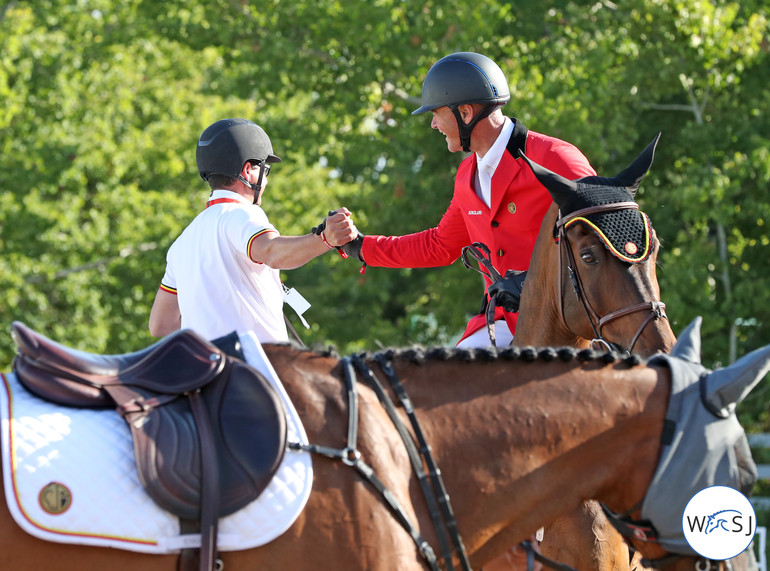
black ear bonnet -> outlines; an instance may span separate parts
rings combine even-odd
[[[628,263],[641,263],[651,255],[653,247],[653,231],[649,218],[638,210],[634,197],[639,185],[651,166],[659,134],[624,171],[613,177],[588,176],[572,181],[532,161],[520,151],[520,155],[530,167],[537,178],[548,191],[559,208],[560,222],[565,229],[574,224],[581,223],[592,229],[613,255]],[[600,211],[579,212],[584,210],[617,203],[616,208]]]
[[[591,228],[613,255],[628,263],[641,263],[651,255],[653,246],[653,230],[649,217],[644,213],[634,209],[623,209],[578,216],[566,222],[565,229],[576,223],[581,223]],[[576,190],[564,204],[559,203],[562,217],[568,217],[572,213],[585,208],[607,204],[622,202],[634,202],[634,196],[627,188],[614,186],[615,180],[603,177],[593,176],[576,180]]]

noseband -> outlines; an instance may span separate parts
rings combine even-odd
[[[640,326],[633,338],[626,351],[630,353],[647,325],[652,321],[663,318],[668,319],[665,310],[665,304],[660,301],[650,301],[628,306],[601,316],[596,312],[587,297],[578,269],[574,254],[568,236],[566,227],[569,222],[577,217],[605,212],[630,209],[638,210],[638,203],[627,201],[594,206],[578,210],[562,217],[560,212],[556,225],[559,247],[559,287],[563,288],[562,272],[564,267],[563,254],[567,256],[567,267],[574,292],[584,308],[594,333],[594,337],[591,341],[591,347],[595,349],[606,350],[612,349],[614,345],[603,338],[602,332],[605,325],[619,318],[641,311],[650,313]],[[562,288],[559,301],[560,316],[565,326],[569,329],[564,313],[564,293]]]

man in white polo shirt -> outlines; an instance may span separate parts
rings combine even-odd
[[[205,129],[197,144],[196,159],[200,176],[209,183],[212,191],[205,208],[180,235],[168,250],[166,270],[153,304],[149,320],[150,333],[159,338],[181,328],[190,328],[208,339],[214,339],[232,332],[254,331],[261,342],[280,342],[289,340],[283,315],[284,291],[278,271],[298,267],[334,247],[344,245],[358,234],[347,208],[338,208],[324,220],[320,231],[302,236],[281,236],[260,207],[272,163],[282,161],[273,152],[271,141],[262,128],[247,119],[222,119]]]

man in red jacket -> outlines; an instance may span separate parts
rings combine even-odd
[[[574,146],[562,140],[530,131],[517,119],[504,116],[501,109],[510,99],[509,87],[503,72],[495,62],[483,55],[471,52],[449,54],[434,64],[428,72],[422,85],[422,105],[413,114],[432,111],[431,127],[445,135],[448,151],[472,153],[458,166],[453,197],[447,210],[436,227],[404,236],[359,236],[342,248],[347,254],[371,266],[408,268],[448,266],[459,258],[463,247],[479,241],[490,248],[492,265],[503,275],[509,270],[527,270],[542,220],[553,200],[524,162],[519,153],[569,179],[573,179],[596,174],[583,154]],[[471,319],[458,346],[488,346],[489,340],[484,312]],[[509,345],[515,330],[517,313],[504,312],[499,306],[494,314],[497,346]]]

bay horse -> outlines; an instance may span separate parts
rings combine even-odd
[[[669,352],[676,341],[660,297],[656,266],[660,243],[647,215],[639,211],[635,196],[641,182],[651,166],[660,133],[625,170],[611,178],[595,176],[570,181],[522,156],[555,201],[545,216],[533,252],[527,278],[531,293],[522,296],[516,333],[513,342],[514,346],[611,346],[647,357],[659,352]],[[640,568],[639,555],[632,562],[626,542],[610,524],[597,501],[588,501],[551,523],[540,546],[542,553],[550,559],[584,571]],[[750,552],[735,561],[736,569],[753,569]]]
[[[625,170],[611,178],[595,176],[571,181],[523,157],[554,200],[542,223],[527,275],[513,344],[517,346],[566,346],[585,347],[599,343],[648,356],[660,351],[669,353],[676,340],[660,297],[656,268],[660,243],[647,215],[639,211],[634,196],[651,165],[659,138],[659,134]],[[597,502],[588,502],[551,523],[540,546],[543,554],[554,560],[585,571],[629,568],[629,552],[624,540],[608,522]]]
[[[656,266],[660,243],[647,215],[639,211],[635,196],[641,182],[651,166],[659,134],[622,173],[610,178],[593,176],[571,181],[522,156],[554,201],[544,218],[535,244],[520,303],[514,346],[537,346],[612,347],[645,356],[670,351],[676,340],[660,297]],[[588,502],[571,513],[561,517],[547,530],[540,548],[549,558],[582,570],[628,568],[629,554],[623,538],[612,528],[596,502]],[[475,258],[488,267],[488,262],[475,252]],[[490,569],[506,567],[502,560]]]
[[[359,355],[358,360],[375,371],[383,357],[406,390],[449,494],[470,567],[480,568],[509,546],[528,537],[537,528],[592,497],[603,502],[615,512],[631,511],[643,500],[642,515],[665,531],[672,518],[643,511],[661,483],[685,502],[705,484],[688,478],[659,481],[658,456],[667,445],[660,443],[669,404],[686,373],[694,379],[687,390],[698,413],[689,415],[730,428],[743,436],[731,403],[744,397],[770,368],[770,346],[756,351],[724,369],[711,372],[699,365],[700,330],[698,321],[680,339],[671,355],[644,362],[639,357],[571,348],[439,349],[406,349]],[[315,456],[313,489],[303,512],[284,534],[261,548],[220,553],[225,570],[268,569],[411,570],[426,568],[413,540],[389,510],[382,498],[344,461]],[[357,381],[353,395],[346,388],[345,361],[332,354],[309,351],[290,345],[264,345],[265,352],[300,415],[310,443],[340,449],[350,444],[351,402],[357,402],[357,440],[353,448],[380,479],[427,542],[435,544],[437,537],[403,443],[370,384]],[[112,549],[45,542],[25,533],[12,519],[4,500],[0,504],[0,567],[6,569],[171,571],[177,567],[177,555],[150,555]],[[681,539],[661,531],[660,544],[668,551],[693,556]],[[707,484],[745,486],[719,469]],[[712,416],[701,401],[701,392],[712,406],[724,407],[725,419]],[[697,438],[706,430],[684,424],[679,429]],[[730,442],[714,452],[721,459],[731,458]],[[408,422],[404,409],[395,411],[402,422]],[[463,556],[455,555],[452,566],[458,566]],[[688,458],[686,465],[705,472]]]

